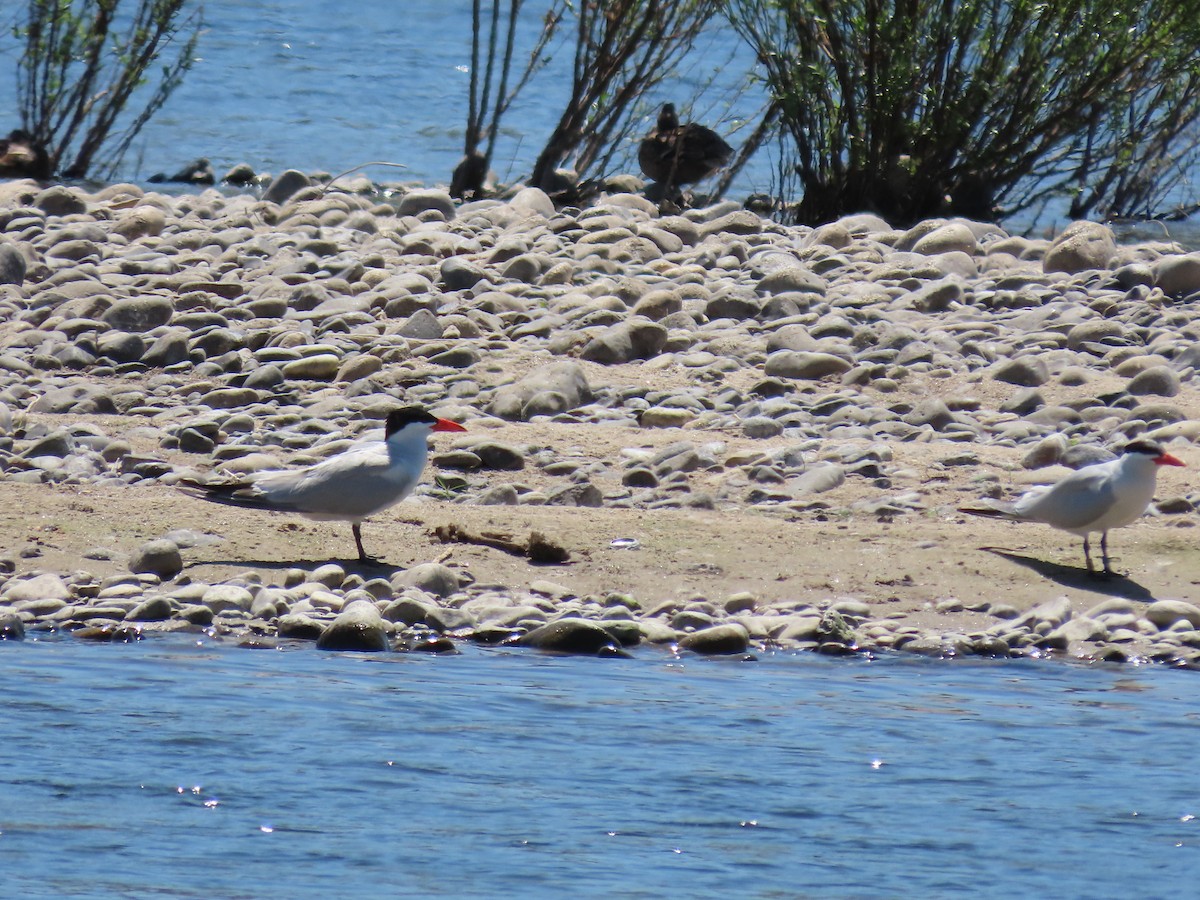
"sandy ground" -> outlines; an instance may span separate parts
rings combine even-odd
[[[338,561],[369,578],[422,562],[439,561],[468,573],[479,583],[581,595],[626,592],[648,609],[664,600],[703,597],[719,603],[742,591],[754,594],[760,608],[853,598],[871,603],[875,615],[943,631],[978,630],[997,621],[969,607],[998,600],[1022,610],[1064,595],[1080,613],[1110,596],[1142,601],[1200,598],[1200,558],[1193,552],[1195,515],[1147,517],[1109,536],[1115,567],[1126,576],[1103,581],[1084,571],[1080,539],[1044,526],[1009,523],[961,515],[955,508],[977,497],[980,474],[993,473],[1012,490],[1046,475],[1019,469],[1020,450],[969,444],[981,465],[945,467],[939,462],[960,448],[946,441],[928,444],[892,444],[893,466],[904,474],[884,493],[862,478],[850,477],[841,488],[809,498],[816,508],[719,508],[712,510],[637,510],[534,506],[482,506],[415,497],[369,520],[363,528],[367,549],[388,563],[380,569],[358,565],[348,525],[218,506],[182,495],[169,486],[79,487],[0,483],[0,541],[21,572],[44,570],[66,573],[83,568],[101,577],[125,571],[128,557],[141,543],[180,528],[213,535],[221,541],[184,550],[185,577],[213,582],[247,571],[259,572],[266,583],[281,583],[284,569]],[[692,429],[633,429],[607,425],[510,424],[489,428],[489,437],[522,445],[560,447],[563,453],[608,460],[623,447],[656,447],[682,439],[725,441],[727,453],[742,449],[768,452],[788,440],[758,441]],[[521,539],[535,529],[568,549],[572,559],[562,565],[540,565],[486,546],[439,543],[432,528],[451,523],[476,531],[505,532]],[[845,509],[856,499],[905,492],[919,491],[925,508],[889,520]],[[1188,494],[1200,452],[1174,446],[1191,468],[1161,471],[1158,498]],[[473,485],[507,480],[538,488],[547,477],[531,466],[520,472],[468,474]],[[114,435],[145,422],[106,417],[97,423]],[[158,454],[202,469],[208,460],[183,454]],[[968,608],[957,612],[937,612],[934,605],[952,597]],[[694,492],[723,472],[693,473]],[[111,561],[84,557],[97,547],[112,550]],[[435,435],[434,454],[450,445],[445,435]],[[613,545],[614,539],[635,539],[636,550]],[[612,466],[612,484],[618,483],[620,467]]]

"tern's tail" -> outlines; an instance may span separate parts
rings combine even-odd
[[[186,478],[180,480],[176,486],[179,491],[189,496],[223,504],[248,508],[275,509],[271,504],[264,502],[263,498],[255,493],[251,482],[245,481],[201,482]]]
[[[978,502],[982,505],[958,507],[958,511],[962,513],[984,517],[1012,520],[1024,520],[1022,516],[1016,511],[1014,504],[1001,501],[984,499]]]

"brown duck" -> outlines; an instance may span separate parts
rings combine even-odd
[[[642,141],[639,148],[639,164],[644,174],[654,181],[662,184],[669,190],[685,184],[691,184],[709,177],[729,162],[734,150],[713,130],[695,123],[680,124],[674,105],[666,102],[659,114],[656,127]]]

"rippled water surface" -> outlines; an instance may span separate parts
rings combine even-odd
[[[1095,896],[1187,895],[1200,875],[1200,796],[1192,777],[1200,729],[1195,672],[1053,663],[948,663],[894,658],[870,662],[793,655],[752,661],[683,659],[645,650],[632,660],[563,658],[471,648],[455,657],[236,650],[173,636],[131,645],[92,645],[69,639],[0,645],[0,896],[13,897],[620,896],[624,897]]]
[[[445,184],[462,153],[469,80],[471,25],[470,4],[429,0],[361,0],[349,5],[338,0],[204,0],[206,24],[193,67],[163,109],[145,126],[115,177],[140,183],[155,172],[173,173],[197,157],[209,157],[218,176],[243,161],[259,172],[277,173],[287,168],[337,173],[374,160],[402,163],[406,169],[372,166],[362,172],[373,180]],[[760,116],[766,97],[760,80],[746,78],[754,58],[728,29],[713,28],[699,38],[681,63],[644,102],[642,123],[647,130],[661,101],[674,100],[739,146]],[[503,120],[493,168],[502,183],[526,178],[568,99],[573,49],[561,40],[549,45],[547,66],[520,95]],[[22,45],[11,35],[23,5],[0,5],[0,111],[10,110],[8,122],[0,115],[0,135],[16,125],[16,67]],[[755,192],[778,192],[777,154],[769,148],[756,155],[730,188],[729,196],[740,200]],[[1126,240],[1177,240],[1190,249],[1200,248],[1200,223],[1195,222],[1154,223],[1121,230]],[[545,4],[527,3],[514,57],[522,66],[538,33]],[[1055,204],[1032,219],[1032,211],[1004,224],[1015,232],[1061,226],[1066,204]],[[633,150],[640,132],[630,137],[613,168],[636,173]],[[143,106],[136,94],[129,114]]]
[[[234,163],[247,162],[257,171],[278,172],[288,167],[337,173],[363,163],[380,160],[406,164],[407,170],[378,167],[364,171],[373,179],[446,183],[462,152],[468,97],[471,32],[470,4],[428,0],[261,0],[204,0],[206,26],[196,52],[197,60],[167,104],[144,128],[118,176],[137,181],[157,171],[173,172],[196,157],[210,157],[219,177]],[[751,57],[729,33],[699,39],[692,54],[662,85],[663,96],[647,97],[646,128],[650,128],[659,102],[669,98],[690,103],[702,85],[711,85],[696,107],[705,122],[727,133],[748,118],[755,121],[764,99],[761,87],[744,87]],[[549,64],[521,94],[503,122],[493,167],[501,180],[509,181],[528,174],[568,99],[574,51],[560,40],[549,45]],[[20,45],[5,33],[17,19],[0,4],[0,110],[15,109],[15,74]],[[528,3],[514,59],[522,67],[541,28],[542,3]],[[765,159],[748,171],[739,191],[768,188],[772,168]],[[0,119],[0,134],[17,125]]]

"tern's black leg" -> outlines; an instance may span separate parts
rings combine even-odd
[[[362,541],[361,532],[361,523],[356,522],[352,524],[352,530],[359,556],[359,561],[364,564],[371,565],[382,565],[381,561],[366,554]]]
[[[1083,538],[1083,545],[1086,567],[1089,574],[1095,574],[1093,562],[1090,556],[1090,549],[1088,536],[1086,533]]]
[[[1109,578],[1115,574],[1112,569],[1110,563],[1110,559],[1107,548],[1107,531],[1103,531],[1101,539],[1101,544],[1103,568],[1103,575]]]

